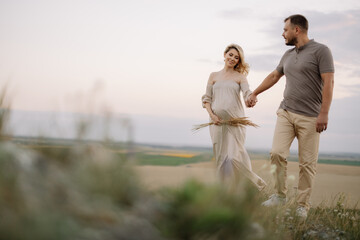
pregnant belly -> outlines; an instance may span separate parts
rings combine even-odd
[[[228,119],[233,118],[240,117],[241,113],[238,108],[222,106],[223,107],[214,107],[213,110],[214,113],[223,120],[230,120]]]

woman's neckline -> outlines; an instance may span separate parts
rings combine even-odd
[[[234,80],[230,79],[226,79],[224,80],[218,80],[213,83],[214,86],[217,82],[233,82],[240,85],[240,83]]]

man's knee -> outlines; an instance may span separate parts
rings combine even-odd
[[[281,162],[285,162],[287,157],[286,153],[283,152],[283,151],[276,149],[272,149],[270,153],[271,158],[271,162],[274,163]]]
[[[304,163],[300,163],[299,166],[300,173],[304,173],[314,175],[316,174],[316,164],[317,166],[316,162],[308,162]]]

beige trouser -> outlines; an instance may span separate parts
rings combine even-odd
[[[276,112],[278,116],[276,125],[271,153],[271,163],[276,166],[275,175],[275,187],[279,196],[285,197],[287,190],[286,180],[287,180],[287,158],[289,155],[289,151],[291,144],[296,136],[298,140],[299,164],[299,178],[297,196],[297,202],[299,206],[303,206],[308,209],[310,208],[309,201],[313,185],[314,177],[316,173],[316,166],[318,157],[319,139],[320,134],[316,130],[316,125],[317,117],[309,117],[297,114],[281,109]]]

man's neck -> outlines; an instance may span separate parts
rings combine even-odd
[[[303,46],[309,42],[310,41],[307,35],[306,36],[300,37],[298,39],[297,44],[296,42],[295,46],[297,49]]]

